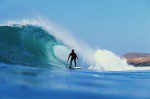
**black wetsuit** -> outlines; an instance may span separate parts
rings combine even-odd
[[[77,57],[76,53],[70,53],[71,59],[71,60],[75,59],[75,61]]]
[[[69,56],[71,56],[70,66],[72,66],[72,62],[74,59],[75,65],[76,67],[76,60],[77,56],[76,53],[72,52],[72,54],[71,52]]]

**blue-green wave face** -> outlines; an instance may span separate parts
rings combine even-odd
[[[11,25],[13,26],[0,26],[0,62],[8,64],[15,64],[27,66],[33,66],[49,68],[55,68],[59,67],[60,68],[64,65],[66,64],[67,54],[68,56],[69,49],[68,47],[58,40],[56,38],[41,27],[39,26],[27,25],[21,26],[15,25]]]

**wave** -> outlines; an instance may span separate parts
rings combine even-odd
[[[75,40],[66,30],[62,29],[55,28],[53,24],[50,24],[47,20],[43,20],[39,19],[41,20],[24,20],[20,22],[14,21],[9,21],[9,22],[5,24],[0,26],[0,50],[0,61],[1,63],[22,65],[27,66],[41,67],[48,68],[64,68],[67,63],[66,62],[69,53],[71,48],[73,48],[76,50],[80,57],[81,64],[87,65],[86,69],[97,71],[119,71],[140,70],[149,70],[150,68],[148,67],[136,67],[127,64],[126,60],[119,57],[110,51],[98,49],[99,50],[95,50],[84,43],[78,40]]]

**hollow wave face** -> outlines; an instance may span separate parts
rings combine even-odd
[[[17,64],[29,66],[33,66],[52,67],[60,67],[65,65],[66,64],[63,58],[63,60],[62,60],[57,50],[59,49],[60,51],[64,51],[65,53],[69,52],[69,47],[68,47],[64,44],[58,40],[52,35],[46,31],[41,27],[40,26],[26,25],[18,26],[20,25],[13,25],[9,26],[0,26],[0,49],[1,47],[0,54],[0,62],[8,64]],[[56,52],[56,50],[57,51],[57,55]],[[64,49],[66,50],[63,50]]]

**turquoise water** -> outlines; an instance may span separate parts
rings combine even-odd
[[[10,26],[0,26],[0,99],[51,99],[49,98],[57,99],[77,99],[77,98],[81,99],[85,98],[86,99],[106,99],[110,98],[119,99],[150,99],[150,71],[146,70],[136,71],[104,71],[106,70],[101,71],[97,71],[88,69],[88,65],[86,62],[82,62],[82,58],[77,64],[83,66],[83,69],[70,70],[65,66],[69,64],[65,62],[71,47],[64,43],[60,40],[56,39],[56,37],[52,35],[40,26],[28,25],[19,25],[15,24]],[[125,66],[120,65],[116,66],[118,61],[120,61],[120,58],[116,58],[116,62],[114,62],[115,66],[111,65],[104,64],[107,62],[103,62],[107,57],[102,56],[105,59],[100,59],[101,63],[108,66],[105,66],[103,69],[111,67],[110,70],[122,70]],[[108,54],[101,54],[107,56],[111,55],[115,57],[112,53],[106,51]],[[109,59],[113,62],[115,60]],[[124,60],[122,63],[125,64]],[[131,68],[134,69],[134,67]]]

